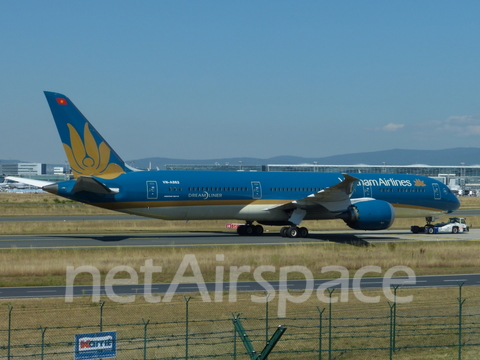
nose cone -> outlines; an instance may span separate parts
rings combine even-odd
[[[449,201],[450,207],[448,210],[449,213],[453,212],[459,209],[461,205],[461,204],[458,198],[455,194],[451,193],[450,196]]]

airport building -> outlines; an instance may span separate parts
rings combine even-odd
[[[7,175],[25,177],[30,177],[38,175],[46,175],[46,164],[38,163],[13,163],[9,164],[0,164],[0,173]]]
[[[47,181],[56,181],[54,182],[62,181],[69,177],[65,172],[63,167],[55,168],[54,174],[47,174],[47,164],[39,163],[5,163],[0,165],[0,181],[6,176],[16,176],[20,177],[33,179]]]

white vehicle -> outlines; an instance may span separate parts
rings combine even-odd
[[[425,233],[431,234],[440,233],[454,233],[452,234],[467,232],[469,231],[469,227],[466,223],[466,218],[458,218],[450,218],[448,223],[438,223],[433,225],[425,226]]]

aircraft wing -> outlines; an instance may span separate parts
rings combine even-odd
[[[321,206],[332,212],[338,212],[346,210],[351,203],[350,198],[353,191],[353,186],[356,181],[359,181],[359,179],[347,174],[342,174],[345,178],[337,184],[310,195],[304,198],[296,200],[290,202],[265,209],[265,210],[282,209],[286,210],[291,209],[302,209],[307,210],[312,207]]]
[[[55,182],[50,182],[38,180],[23,178],[11,176],[8,176],[4,179],[10,180],[21,183],[33,186],[40,188],[53,184],[55,184]]]

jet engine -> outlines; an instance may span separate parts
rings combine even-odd
[[[347,211],[338,216],[338,217],[343,219],[348,226],[356,230],[383,230],[389,228],[392,224],[395,218],[395,211],[390,203],[380,200],[369,200],[371,201],[358,202],[355,204],[350,206]]]

